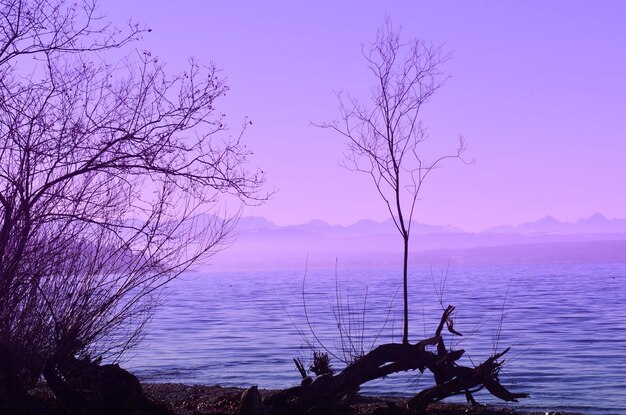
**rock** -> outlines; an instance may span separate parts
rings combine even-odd
[[[118,414],[153,415],[169,413],[166,408],[151,401],[144,394],[140,382],[134,375],[115,364],[100,365],[87,359],[78,359],[71,357],[61,364],[57,366],[50,366],[44,373],[47,383],[70,414],[81,414],[85,413],[103,415]]]
[[[238,410],[237,415],[264,415],[264,408],[261,396],[257,386],[254,385],[242,393]]]
[[[385,402],[387,406],[377,408],[373,411],[372,415],[404,415],[409,414],[407,410],[398,406],[392,402]]]
[[[93,386],[97,388],[102,400],[115,399],[131,400],[139,398],[143,398],[143,392],[139,381],[136,376],[115,364],[108,364],[99,367],[95,372],[95,379],[93,379]]]

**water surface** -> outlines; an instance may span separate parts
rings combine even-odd
[[[401,340],[401,271],[392,269],[352,270],[339,268],[335,270],[308,270],[292,272],[224,273],[189,273],[172,285],[164,305],[157,311],[144,343],[125,364],[144,381],[245,386],[255,384],[265,388],[285,388],[299,383],[300,378],[293,362],[294,356],[310,364],[311,356],[307,342],[319,348],[319,341],[340,359],[342,346],[351,345],[354,352],[367,351],[375,344]],[[410,277],[410,340],[416,342],[434,334],[444,305],[453,304],[457,307],[455,326],[465,337],[446,337],[446,345],[467,350],[461,364],[478,364],[494,352],[510,346],[500,380],[515,392],[528,392],[531,397],[514,406],[537,409],[577,411],[588,414],[626,414],[626,264],[479,267],[413,268]],[[365,386],[364,393],[410,395],[432,384],[432,377],[409,371]],[[478,401],[496,403],[486,392],[476,395]],[[349,335],[342,338],[337,328],[339,323]],[[341,368],[341,362],[333,358],[335,368]]]

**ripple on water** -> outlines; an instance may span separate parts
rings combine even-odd
[[[375,338],[379,342],[400,341],[402,308],[399,296],[392,300],[401,283],[398,272],[387,269],[361,271],[340,269],[337,281],[334,270],[309,271],[305,286],[308,323],[303,311],[302,274],[298,272],[190,274],[173,283],[163,306],[157,311],[144,343],[125,364],[144,381],[233,385],[238,386],[254,383],[267,388],[282,388],[297,384],[300,380],[292,359],[297,356],[307,363],[311,355],[299,331],[312,343],[309,324],[320,340],[331,350],[337,350],[339,342],[332,306],[337,300],[337,285],[343,306],[344,327],[350,327],[355,339],[364,339],[357,347],[367,350]],[[512,346],[501,379],[516,391],[529,392],[531,396],[521,407],[581,412],[592,414],[626,414],[626,264],[590,264],[451,268],[445,280],[443,303],[457,305],[456,328],[466,335],[458,345],[468,351],[462,363],[469,365],[489,356],[494,350]],[[430,268],[415,268],[410,276],[411,337],[416,340],[431,335],[439,321],[441,308],[435,288],[441,281],[433,278]],[[394,375],[385,380],[368,383],[363,389],[364,393],[408,395],[428,386],[433,378],[414,372]],[[478,399],[495,404],[493,399],[483,393]],[[448,345],[455,339],[447,338]]]

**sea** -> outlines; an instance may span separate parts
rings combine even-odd
[[[143,381],[247,387],[254,384],[267,389],[285,388],[299,384],[301,377],[294,363],[297,358],[307,367],[311,364],[313,350],[329,353],[334,370],[340,370],[350,358],[387,342],[400,342],[402,333],[402,273],[400,268],[351,269],[330,263],[328,269],[264,272],[188,272],[170,285],[146,332],[143,343],[128,354],[123,364]],[[481,390],[474,397],[481,403],[506,405],[518,409],[550,412],[567,411],[591,415],[626,414],[626,263],[582,264],[463,266],[456,265],[412,267],[409,273],[409,336],[412,343],[433,336],[444,308],[450,304],[455,306],[454,326],[463,336],[448,334],[444,338],[448,348],[466,350],[459,363],[468,366],[477,365],[494,353],[508,349],[500,375],[501,382],[512,391],[531,394],[517,403],[503,403]],[[363,385],[363,394],[410,396],[434,384],[429,372],[408,371]]]

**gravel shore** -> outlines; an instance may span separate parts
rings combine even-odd
[[[152,400],[165,404],[175,415],[236,415],[243,388],[212,386],[173,384],[143,384],[144,391]],[[462,404],[443,404],[430,405],[428,415],[565,415],[576,415],[559,412],[522,412],[503,407],[496,407],[486,406],[474,407]],[[353,407],[355,415],[373,415],[377,409],[396,406],[401,408],[407,400],[396,397],[359,397]],[[260,393],[264,398],[275,391],[259,389]]]

